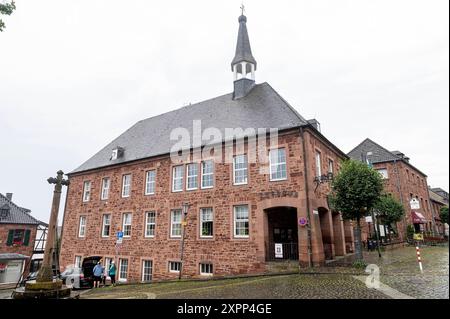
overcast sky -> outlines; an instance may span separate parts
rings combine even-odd
[[[5,20],[7,27],[0,37],[0,193],[13,192],[16,204],[29,208],[37,218],[48,221],[53,188],[45,180],[59,169],[70,172],[139,120],[232,91],[232,74],[230,65],[235,49],[241,0],[213,1],[209,0],[173,1],[72,1],[16,0],[17,10]],[[449,189],[449,2],[445,0],[351,0],[307,0],[283,1],[245,0],[252,51],[258,63],[257,82],[268,82],[306,118],[316,118],[322,123],[322,133],[345,152],[347,152],[368,136],[390,150],[401,150],[411,158],[411,163],[429,175],[430,186]]]

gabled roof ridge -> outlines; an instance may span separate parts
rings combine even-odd
[[[355,151],[364,144],[364,143],[369,142],[373,144],[384,151],[388,153],[392,156],[398,159],[398,160],[402,160],[402,158],[394,154],[393,153],[371,139],[370,138],[366,138],[359,144],[346,154],[349,154]]]
[[[393,152],[386,149],[386,148],[375,142],[369,138],[367,138],[367,140],[374,144],[383,150],[389,153],[393,156],[400,160],[402,159],[402,158],[398,156],[393,153],[391,153]]]

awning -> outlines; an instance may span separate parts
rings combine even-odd
[[[0,260],[24,260],[29,258],[29,257],[22,254],[14,253],[4,253],[0,254]]]
[[[426,223],[426,219],[425,218],[421,213],[412,211],[411,214],[412,220],[414,225],[415,224],[424,224]]]

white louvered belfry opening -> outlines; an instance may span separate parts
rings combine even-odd
[[[243,62],[238,63],[233,66],[234,80],[235,81],[245,78],[255,81],[255,64],[244,61],[241,61]]]

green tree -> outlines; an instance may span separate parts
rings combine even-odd
[[[14,10],[16,9],[15,3],[13,0],[10,2],[0,3],[0,19],[2,15],[11,15]],[[1,18],[0,21],[0,32],[2,32],[4,30],[5,26],[5,24]]]
[[[395,198],[388,194],[384,194],[384,195],[380,197],[379,201],[375,204],[374,209],[377,213],[379,219],[382,220],[385,225],[387,225],[397,233],[396,223],[402,220],[404,216],[405,212],[404,206]]]
[[[375,205],[379,201],[383,188],[383,181],[381,176],[378,172],[371,168],[366,164],[358,161],[350,160],[346,160],[343,164],[341,169],[332,182],[332,206],[337,210],[341,212],[344,220],[356,220],[356,226],[354,231],[355,239],[355,250],[357,260],[363,260],[362,252],[360,219],[365,216]]]
[[[449,224],[449,207],[447,206],[443,207],[442,207],[440,211],[440,218],[443,223],[445,223]]]

